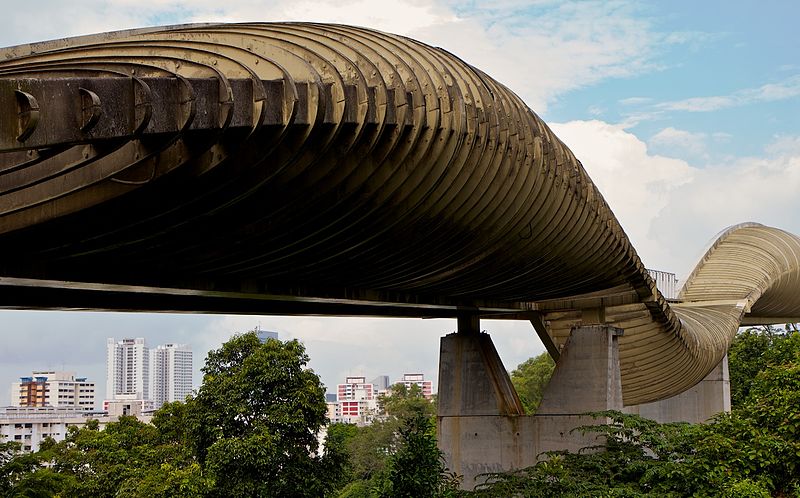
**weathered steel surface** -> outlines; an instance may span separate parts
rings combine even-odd
[[[745,228],[785,242],[772,259],[790,255],[787,273],[772,269],[772,260],[745,257],[747,293],[705,293],[726,278],[708,278],[715,256],[710,256],[683,292],[686,303],[671,308],[658,291],[619,224],[577,159],[512,91],[447,52],[409,39],[355,27],[312,24],[240,24],[236,25],[192,25],[117,32],[0,49],[0,306],[12,308],[90,309],[417,316],[451,316],[468,313],[534,320],[554,352],[571,324],[604,321],[627,330],[619,343],[625,403],[640,403],[676,394],[693,385],[717,364],[740,321],[800,315],[790,292],[798,287],[797,238],[769,228]],[[738,260],[734,249],[723,263]]]

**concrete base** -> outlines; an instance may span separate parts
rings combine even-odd
[[[537,423],[534,417],[522,416],[486,416],[438,417],[438,437],[440,449],[445,453],[445,461],[448,469],[462,476],[462,489],[472,490],[475,485],[484,481],[480,474],[501,472],[528,467],[536,463],[538,444],[536,440],[537,434]]]
[[[535,462],[534,448],[528,444],[531,432],[528,426],[533,422],[523,415],[524,410],[489,336],[476,330],[446,335],[441,339],[438,406],[438,445],[445,455],[445,462],[449,470],[463,476],[462,486],[466,489],[473,489],[476,475],[489,472],[499,472],[531,465]]]
[[[488,335],[472,331],[451,334],[441,339],[438,426],[439,444],[449,469],[463,476],[462,488],[471,489],[483,479],[475,477],[488,472],[500,472],[534,465],[543,452],[554,450],[574,451],[601,443],[591,435],[584,436],[570,431],[575,427],[603,422],[579,415],[586,412],[621,408],[621,390],[617,349],[618,329],[602,326],[573,328],[571,336],[559,360],[538,412],[535,416],[525,416],[516,393]]]
[[[660,423],[675,422],[705,423],[713,416],[719,413],[730,411],[730,380],[726,355],[720,364],[699,383],[690,389],[676,396],[655,402],[625,407],[623,411],[627,413],[637,414],[643,417],[654,420]]]
[[[576,452],[587,447],[604,444],[602,440],[595,439],[595,435],[571,431],[576,427],[605,423],[606,419],[595,419],[581,414],[588,412],[622,409],[622,395],[618,351],[618,337],[623,331],[612,327],[598,325],[574,328],[560,356],[550,381],[544,391],[542,401],[535,415],[537,421],[539,438],[538,452],[566,450]]]

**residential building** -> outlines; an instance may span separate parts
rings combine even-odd
[[[34,371],[31,376],[20,377],[19,382],[12,383],[11,390],[11,405],[19,407],[62,407],[82,411],[95,411],[95,382],[88,382],[86,378],[76,378],[74,372],[50,371]]]
[[[106,399],[103,403],[103,411],[111,415],[135,415],[140,413],[153,412],[156,408],[154,400],[144,400],[139,398],[135,395],[117,395],[116,399]]]
[[[107,342],[107,388],[106,401],[123,400],[128,403],[137,401],[142,410],[157,409],[166,402],[183,401],[193,390],[193,353],[188,345],[172,343],[160,345],[153,349],[148,348],[144,338],[124,339],[120,341],[110,338]],[[109,405],[105,402],[104,409]]]
[[[373,383],[367,383],[365,377],[361,376],[348,376],[344,383],[337,385],[337,401],[348,400],[359,400],[361,399],[370,400],[375,398],[377,394],[377,390]]]
[[[128,338],[117,341],[110,337],[107,341],[107,376],[106,399],[115,399],[122,395],[128,396],[132,395],[137,399],[147,400],[152,399],[150,395],[150,354],[144,338]]]
[[[334,416],[333,421],[338,422],[352,423],[362,425],[370,423],[377,414],[378,405],[377,402],[377,390],[375,385],[371,383],[367,383],[365,377],[361,376],[348,376],[343,384],[338,384],[337,389],[337,400],[334,409]]]
[[[345,382],[337,385],[337,391],[335,398],[331,395],[326,395],[328,418],[333,422],[351,423],[359,425],[369,425],[375,418],[380,417],[378,402],[379,398],[385,395],[391,395],[391,387],[388,376],[382,375],[367,383],[365,376],[349,376],[345,378]],[[403,384],[410,389],[412,385],[418,385],[425,399],[430,399],[432,395],[432,381],[425,380],[424,374],[416,373],[406,373],[397,383]]]
[[[385,391],[389,389],[391,385],[389,379],[390,379],[388,375],[382,375],[375,377],[371,382],[375,387],[378,392]]]
[[[193,354],[188,345],[168,343],[151,350],[151,356],[150,360],[151,370],[150,378],[151,382],[150,394],[156,409],[168,402],[185,401],[186,397],[192,393],[193,387]]]
[[[269,339],[274,339],[278,340],[279,338],[278,332],[274,331],[263,330],[258,327],[255,330],[256,335],[262,343],[267,341]]]
[[[426,399],[430,399],[432,397],[433,393],[432,381],[424,379],[424,374],[420,373],[407,373],[403,375],[402,379],[395,382],[395,384],[404,384],[408,390],[411,386],[416,385],[420,388],[423,395]]]
[[[0,408],[0,443],[14,441],[20,443],[23,451],[37,451],[40,444],[46,437],[50,437],[57,441],[63,441],[70,427],[84,427],[89,420],[98,420],[100,430],[105,428],[108,423],[117,420],[120,416],[95,412],[79,411],[69,407],[60,407],[46,406],[44,407],[8,407]],[[130,413],[148,424],[152,418],[152,414]]]

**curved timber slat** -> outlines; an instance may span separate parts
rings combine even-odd
[[[423,316],[453,316],[466,313],[505,317],[539,316],[555,346],[563,345],[571,326],[599,320],[625,328],[620,353],[625,404],[647,402],[678,393],[698,382],[720,361],[738,325],[799,316],[800,256],[797,236],[759,225],[735,226],[715,244],[687,282],[679,302],[671,305],[660,294],[612,212],[576,157],[512,91],[452,54],[410,39],[358,27],[296,23],[178,25],[107,33],[0,49],[0,307]]]

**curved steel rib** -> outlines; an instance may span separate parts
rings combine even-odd
[[[740,321],[799,315],[800,305],[788,298],[798,285],[796,237],[779,232],[783,246],[775,254],[765,281],[747,273],[748,293],[706,291],[722,279],[712,263],[732,242],[721,243],[688,282],[680,303],[671,308],[655,286],[607,204],[578,161],[539,118],[509,89],[446,51],[406,38],[361,28],[333,25],[283,23],[190,25],[116,32],[0,49],[0,299],[5,307],[72,308],[247,312],[452,316],[466,311],[494,316],[542,316],[555,343],[562,343],[571,325],[599,316],[626,329],[620,348],[625,403],[639,403],[677,394],[700,380],[721,358]],[[787,268],[777,264],[784,250],[794,251]],[[742,227],[773,235],[774,228]],[[735,262],[738,248],[722,259]],[[735,230],[725,240],[739,240]]]

